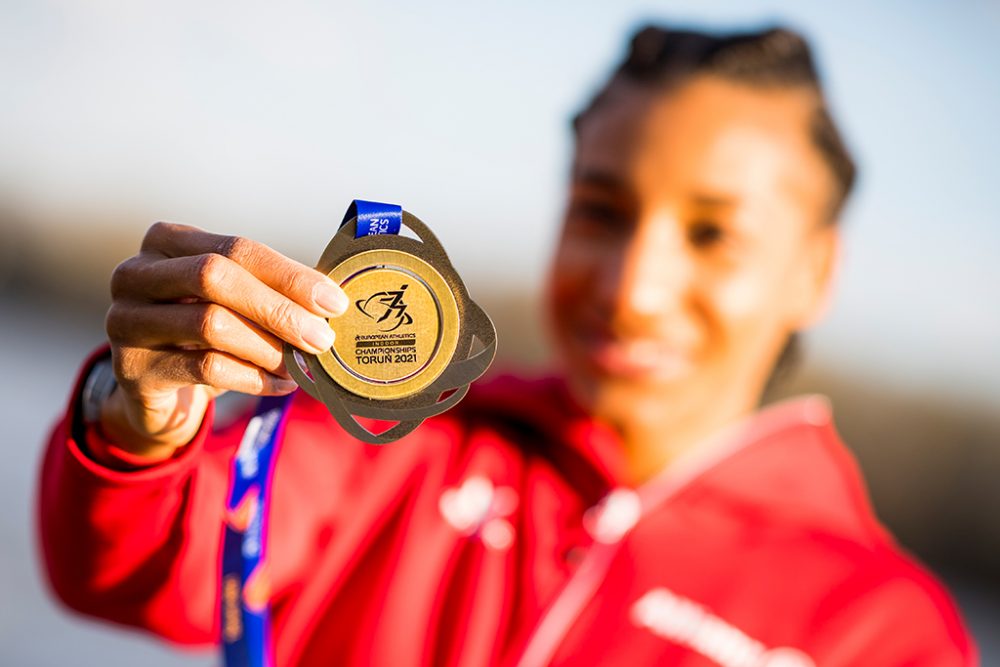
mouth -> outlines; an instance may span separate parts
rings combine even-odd
[[[578,332],[574,335],[575,343],[594,370],[603,375],[638,381],[656,381],[661,382],[679,379],[692,369],[693,363],[690,355],[667,340],[654,337],[616,337],[603,332]]]

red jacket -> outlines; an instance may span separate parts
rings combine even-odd
[[[784,667],[860,665],[976,665],[974,646],[947,594],[929,574],[901,553],[872,515],[855,463],[836,437],[825,401],[812,397],[765,409],[635,492],[619,486],[614,435],[576,410],[557,381],[500,380],[472,392],[463,404],[392,445],[373,447],[344,436],[322,405],[301,394],[294,400],[274,479],[269,545],[270,594],[278,665],[648,665]],[[93,431],[77,442],[72,435],[73,406],[53,434],[42,469],[40,500],[41,545],[53,589],[67,605],[84,613],[142,628],[184,644],[213,644],[219,636],[219,554],[230,463],[247,418],[213,431],[211,410],[195,440],[169,462],[129,472]]]

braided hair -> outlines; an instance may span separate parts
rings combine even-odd
[[[626,57],[603,87],[590,102],[572,121],[577,131],[589,114],[606,103],[611,87],[621,80],[657,88],[666,92],[697,75],[708,74],[761,89],[805,89],[813,92],[816,102],[809,120],[810,138],[833,175],[836,189],[829,216],[831,224],[836,221],[856,179],[856,166],[828,109],[817,70],[808,44],[802,36],[788,29],[776,27],[760,31],[719,34],[647,26],[638,30],[633,37]]]

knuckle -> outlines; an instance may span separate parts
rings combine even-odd
[[[108,310],[105,319],[105,328],[109,341],[119,343],[126,339],[128,336],[130,328],[127,323],[129,319],[127,309],[118,303],[113,303]]]
[[[142,246],[145,248],[154,247],[160,243],[162,239],[169,236],[175,230],[175,225],[161,221],[157,221],[150,225],[144,236]]]
[[[224,357],[219,353],[211,351],[201,354],[198,360],[197,372],[198,376],[204,384],[213,385],[217,385],[223,377],[225,372],[224,367]]]
[[[219,244],[217,251],[218,254],[237,262],[241,262],[248,259],[252,256],[254,243],[245,237],[237,236],[226,236]]]
[[[226,313],[222,307],[215,305],[208,305],[201,310],[197,323],[197,332],[200,340],[209,344],[216,344],[223,336],[227,327],[227,320]]]
[[[145,235],[145,238],[150,239],[154,239],[162,236],[170,232],[172,226],[170,223],[162,221],[156,221],[150,225]]]
[[[200,296],[209,297],[217,291],[217,286],[226,280],[228,260],[222,254],[208,253],[197,257],[194,263],[194,286]]]
[[[138,271],[138,257],[132,257],[118,264],[112,272],[110,282],[111,299],[118,299],[125,295],[134,284]]]

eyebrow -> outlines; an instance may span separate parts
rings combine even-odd
[[[709,193],[696,193],[693,198],[695,204],[708,208],[729,208],[736,207],[740,202],[739,198],[735,196],[729,195]]]
[[[596,169],[586,169],[574,168],[572,172],[572,177],[574,181],[597,186],[620,190],[626,188],[626,184],[621,178],[610,172]]]
[[[574,167],[572,171],[572,178],[574,182],[617,190],[628,190],[627,182],[612,172],[599,169]],[[694,205],[706,208],[714,208],[729,209],[738,207],[741,203],[741,197],[734,195],[704,191],[695,193],[692,198]]]

